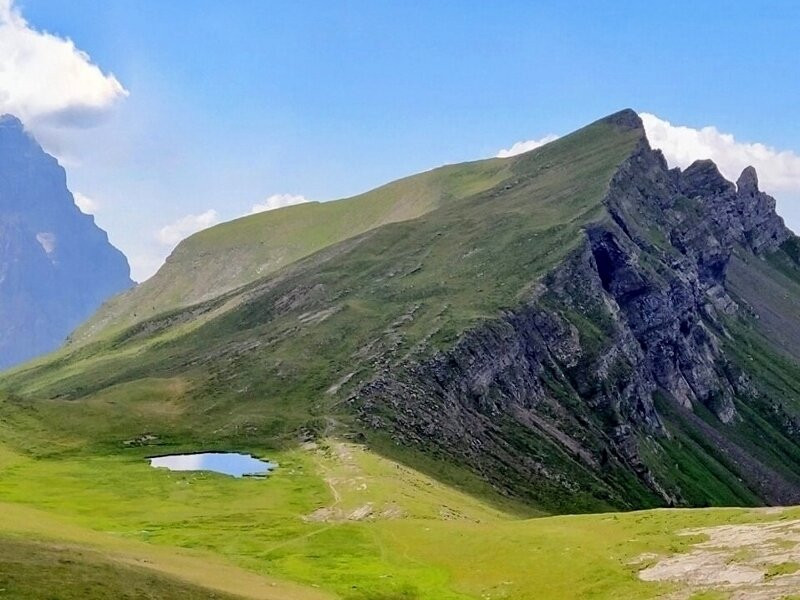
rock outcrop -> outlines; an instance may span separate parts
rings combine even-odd
[[[792,235],[775,212],[775,200],[759,190],[755,170],[747,167],[735,185],[725,179],[711,161],[698,161],[684,171],[669,169],[661,153],[650,148],[643,132],[639,146],[613,177],[604,202],[607,216],[585,229],[584,241],[568,262],[547,276],[524,305],[466,334],[454,348],[425,361],[388,369],[350,397],[364,424],[389,432],[397,443],[416,447],[467,465],[507,493],[526,495],[544,503],[560,494],[578,498],[582,493],[606,500],[612,507],[688,504],[681,487],[651,468],[653,454],[673,438],[658,403],[682,415],[727,457],[740,481],[770,503],[800,502],[800,486],[718,431],[737,426],[737,400],[757,393],[746,374],[729,359],[722,348],[727,319],[741,310],[726,290],[726,270],[733,251],[759,256],[773,252]]]
[[[93,217],[82,213],[67,188],[65,171],[53,157],[44,152],[16,118],[6,115],[0,118],[0,368],[12,365],[57,348],[72,330],[112,295],[132,286],[129,267],[125,256],[109,243],[106,233],[96,226]]]

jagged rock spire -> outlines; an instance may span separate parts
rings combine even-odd
[[[755,196],[759,191],[758,177],[755,168],[751,166],[747,166],[742,172],[736,183],[738,192],[741,195]]]

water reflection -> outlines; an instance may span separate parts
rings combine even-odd
[[[265,476],[279,465],[260,460],[246,454],[214,452],[213,453],[180,454],[154,457],[149,459],[151,467],[166,468],[175,471],[211,471],[235,477],[254,476]]]

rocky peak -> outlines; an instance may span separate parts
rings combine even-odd
[[[642,120],[636,112],[629,108],[627,108],[608,116],[603,119],[604,122],[628,129],[638,129],[644,132],[644,128]]]
[[[7,147],[14,145],[18,150],[23,148],[28,149],[39,147],[25,129],[23,123],[15,116],[8,114],[4,114],[0,116],[0,146]]]
[[[746,167],[735,185],[722,175],[714,162],[710,160],[697,160],[684,171],[674,170],[679,194],[696,202],[699,212],[685,217],[695,220],[701,219],[704,225],[713,229],[714,238],[725,247],[732,248],[733,244],[742,245],[758,255],[775,250],[792,235],[775,211],[776,200],[758,189],[758,178],[754,167]]]
[[[16,117],[13,115],[7,113],[0,116],[0,129],[7,129],[5,128],[13,129],[22,130],[23,128],[22,122]]]

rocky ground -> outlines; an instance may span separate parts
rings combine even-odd
[[[672,600],[685,600],[701,593],[716,593],[719,597],[734,600],[786,600],[800,597],[800,520],[794,519],[755,524],[731,525],[685,530],[683,535],[704,536],[705,540],[692,546],[689,552],[668,557],[645,555],[639,557],[639,564],[653,562],[638,574],[643,581],[675,582],[683,585],[682,589],[666,597]],[[763,509],[778,511],[782,509]]]

